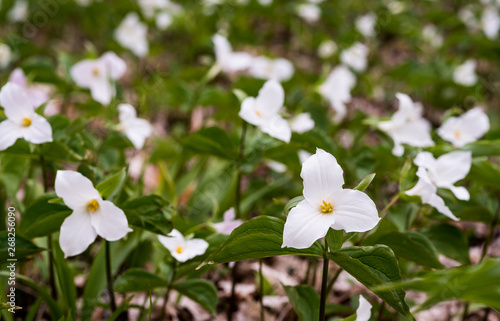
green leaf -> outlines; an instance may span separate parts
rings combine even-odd
[[[139,268],[134,268],[128,270],[118,277],[114,282],[114,288],[116,292],[121,293],[136,292],[149,291],[157,287],[167,287],[169,283],[166,279],[164,279],[157,275],[143,269]]]
[[[282,236],[284,225],[284,221],[275,217],[263,216],[259,216],[244,223],[234,230],[226,241],[200,265],[200,267],[207,264],[222,263],[267,257],[281,255],[299,255],[319,257],[323,257],[323,251],[319,243],[317,242],[307,249],[281,248],[282,242]]]
[[[437,250],[439,252],[463,264],[470,264],[468,241],[462,231],[455,226],[442,223],[444,224],[436,224],[422,230],[420,232],[428,238],[433,244]]]
[[[60,289],[60,296],[61,300],[64,304],[66,313],[70,313],[74,321],[76,318],[76,301],[77,295],[73,275],[70,268],[58,243],[54,241],[52,245],[54,257],[54,264],[56,272],[58,289]]]
[[[384,244],[390,247],[397,256],[414,262],[420,265],[435,268],[441,268],[445,267],[439,262],[437,255],[431,242],[423,235],[419,233],[410,231],[404,232],[393,231],[385,234],[375,236],[367,239],[363,244],[369,245],[380,244]]]
[[[29,206],[23,214],[19,229],[19,233],[29,239],[37,237],[46,236],[59,230],[65,218],[71,214],[73,211],[64,205],[56,203],[51,203],[51,200],[57,199],[55,193],[49,193],[40,197]]]
[[[472,151],[473,157],[486,156],[495,156],[500,155],[500,140],[498,139],[496,140],[488,140],[478,141],[471,143],[468,144],[461,149],[464,150]]]
[[[362,179],[360,183],[355,187],[353,189],[355,190],[364,191],[370,184],[374,178],[376,174],[377,173],[373,173],[366,176],[366,177]]]
[[[217,127],[209,127],[201,130],[187,137],[182,140],[183,145],[197,153],[213,155],[232,160],[236,160],[238,153],[238,148],[234,141],[228,135],[225,131]]]
[[[84,158],[72,150],[64,144],[58,141],[53,141],[48,143],[44,143],[42,146],[42,154],[46,159],[51,160],[59,161],[74,162],[81,162]]]
[[[213,284],[207,280],[199,279],[190,279],[174,284],[172,288],[182,294],[201,305],[204,309],[215,315],[217,314],[217,305],[218,297],[217,290]]]
[[[331,252],[335,252],[341,249],[343,242],[344,235],[344,231],[342,230],[335,230],[331,228],[328,231],[325,239],[328,245],[330,253]]]
[[[396,310],[405,316],[414,319],[405,300],[405,291],[398,289],[392,289],[383,291],[372,289],[377,286],[389,284],[402,281],[397,261],[391,249],[384,245],[374,245],[376,246],[358,247],[350,247],[344,248],[335,253],[327,253],[328,258],[332,260],[368,288],[373,290],[375,294]]]
[[[498,311],[500,311],[500,279],[500,259],[496,258],[490,258],[477,265],[471,266],[462,266],[440,271],[433,271],[429,272],[420,279],[417,279],[381,287],[380,290],[388,290],[398,288],[412,289],[428,293],[428,298],[419,308],[419,310],[424,310],[440,302],[453,299],[468,301],[486,305]]]
[[[317,292],[312,286],[304,285],[297,286],[283,286],[290,301],[300,321],[317,320],[319,319],[319,314],[320,300],[319,296]]]
[[[500,191],[500,170],[492,164],[492,163],[485,159],[473,159],[471,169],[467,177],[477,182],[493,188]]]
[[[22,308],[23,307],[16,306],[12,307],[10,304],[2,302],[0,302],[0,310],[6,310],[14,308],[12,309],[17,310],[21,310]]]
[[[5,263],[7,259],[15,259],[20,260],[40,252],[45,249],[38,247],[30,241],[18,234],[11,233],[4,231],[0,231],[0,260]],[[15,249],[13,251],[8,249]],[[8,241],[10,237],[11,241]],[[15,238],[15,241],[12,240]]]
[[[286,217],[288,215],[292,208],[294,208],[299,203],[305,199],[303,195],[292,198],[287,204],[286,204],[283,211]]]
[[[127,217],[129,225],[147,230],[157,234],[167,235],[172,229],[171,216],[172,218],[172,210],[169,206],[168,202],[159,196],[155,195],[149,195],[147,196],[143,196],[127,202],[122,205],[121,207],[124,211]]]
[[[96,188],[104,199],[112,199],[121,189],[125,181],[126,177],[126,172],[124,167],[121,170],[107,179],[97,185]]]

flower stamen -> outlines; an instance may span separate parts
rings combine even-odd
[[[260,117],[261,115],[261,113],[260,112],[256,110],[255,113],[256,115]]]
[[[454,133],[455,138],[458,139],[461,137],[461,133],[460,130],[456,130]]]
[[[22,122],[22,126],[24,127],[28,127],[30,126],[32,122],[30,118],[23,118]]]
[[[322,213],[327,214],[333,212],[333,209],[331,203],[329,202],[327,203],[324,199],[323,201],[322,200],[323,204],[324,205],[320,205],[321,211]]]
[[[180,254],[183,252],[183,248],[180,246],[178,246],[176,250],[177,253]]]
[[[99,69],[96,67],[97,68],[93,68],[92,72],[93,76],[97,77],[100,73]]]
[[[99,208],[99,204],[97,200],[93,199],[95,200],[90,201],[87,205],[87,209],[91,212],[93,213]]]

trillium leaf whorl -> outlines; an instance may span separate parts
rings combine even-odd
[[[94,187],[90,180],[78,172],[67,170],[59,170],[56,175],[55,186],[56,194],[61,197],[66,205],[73,210],[72,214],[65,219],[61,227],[59,242],[65,257],[78,255],[84,251],[93,242],[98,235],[109,241],[114,241],[122,238],[129,232],[133,230],[128,227],[128,221],[123,211],[111,202],[103,200],[99,193]]]
[[[284,227],[282,247],[308,248],[318,239],[326,235],[330,227],[337,230],[344,230],[348,232],[365,232],[376,226],[380,219],[375,204],[365,193],[355,190],[342,188],[344,182],[342,170],[334,156],[318,148],[316,153],[308,158],[303,164],[301,173],[304,183],[303,194],[305,198],[290,210]]]

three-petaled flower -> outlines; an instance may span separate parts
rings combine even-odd
[[[459,220],[445,204],[443,199],[437,195],[437,188],[443,188],[451,190],[457,199],[464,200],[469,200],[470,196],[468,191],[463,187],[453,186],[456,182],[464,178],[469,172],[471,167],[472,157],[471,152],[465,151],[456,151],[440,156],[436,160],[430,152],[420,152],[413,162],[419,167],[417,173],[419,179],[416,185],[405,193],[412,196],[420,196],[423,203],[431,205],[441,213],[454,220]]]
[[[5,114],[8,119],[0,123],[0,150],[4,150],[14,144],[18,138],[23,138],[30,143],[39,144],[52,141],[52,129],[47,120],[35,112],[35,108],[29,98],[21,87],[16,84],[9,82],[3,86],[0,92],[0,103],[4,108]]]
[[[437,131],[439,136],[445,140],[452,143],[456,147],[462,147],[467,144],[476,141],[485,134],[489,130],[490,126],[488,117],[480,107],[476,107],[457,117],[451,117],[447,119]]]
[[[287,121],[280,116],[279,112],[284,103],[284,91],[282,86],[276,80],[268,80],[260,90],[257,97],[248,97],[243,100],[239,114],[240,117],[249,123],[257,126],[264,132],[273,137],[288,143],[291,137],[291,128]]]
[[[127,233],[133,231],[128,226],[128,221],[123,211],[111,202],[103,199],[90,180],[78,172],[67,170],[59,170],[56,175],[55,186],[55,190],[57,195],[62,198],[67,207],[73,210],[72,214],[65,219],[61,227],[59,239],[60,246],[66,257],[78,255],[84,251],[95,240],[98,235],[109,241],[114,241],[123,238]]]
[[[145,141],[152,133],[152,128],[151,124],[147,121],[143,119],[137,118],[137,116],[135,108],[129,104],[121,104],[118,106],[120,123],[118,126],[118,129],[123,132],[132,143],[136,149],[142,149]]]
[[[310,247],[316,240],[325,236],[330,227],[337,230],[344,230],[348,232],[365,232],[376,226],[380,219],[375,204],[365,193],[355,190],[342,188],[344,182],[342,169],[334,156],[318,148],[316,153],[303,162],[301,174],[304,184],[303,194],[305,199],[298,203],[289,213],[284,227],[282,247],[291,247],[299,249]]]
[[[217,233],[222,234],[230,235],[234,229],[241,225],[243,222],[239,219],[235,219],[235,212],[234,208],[230,208],[224,213],[223,217],[223,221],[216,223],[213,224],[217,232]]]
[[[207,249],[209,245],[205,240],[201,239],[194,239],[186,240],[182,234],[178,230],[174,229],[166,236],[160,235],[159,234],[158,238],[161,244],[165,246],[176,260],[180,262],[185,262],[190,259],[200,255],[204,254]]]
[[[79,62],[72,67],[70,71],[71,76],[77,85],[81,87],[90,89],[92,98],[103,105],[108,105],[113,97],[115,96],[115,89],[112,80],[117,80],[123,76],[126,71],[126,62],[112,52],[107,52],[97,59],[86,59]]]

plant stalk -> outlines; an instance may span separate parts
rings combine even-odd
[[[264,290],[264,286],[262,270],[262,264],[263,266],[262,258],[260,258],[259,261],[259,293],[260,313],[260,320],[263,321],[264,321],[264,307],[263,302]]]
[[[162,307],[160,320],[164,320],[165,315],[166,313],[166,309],[173,283],[175,279],[177,267],[177,262],[174,262],[172,274],[169,284],[168,284],[166,293],[165,293],[163,305]]]
[[[328,273],[329,259],[327,258],[328,246],[326,242],[325,243],[325,248],[323,256],[323,269],[322,280],[321,291],[320,306],[319,321],[325,321],[325,316],[326,300],[328,295],[327,290],[327,281]]]
[[[241,181],[243,176],[241,167],[243,162],[244,155],[245,141],[247,129],[247,124],[244,120],[243,122],[241,136],[239,151],[237,163],[237,183],[235,197],[235,215],[237,219],[242,219],[241,206]]]
[[[110,247],[109,243],[106,239],[105,242],[105,253],[106,267],[107,285],[108,293],[110,297],[110,301],[111,309],[113,313],[115,312],[117,308],[112,284],[111,262],[110,251]]]

